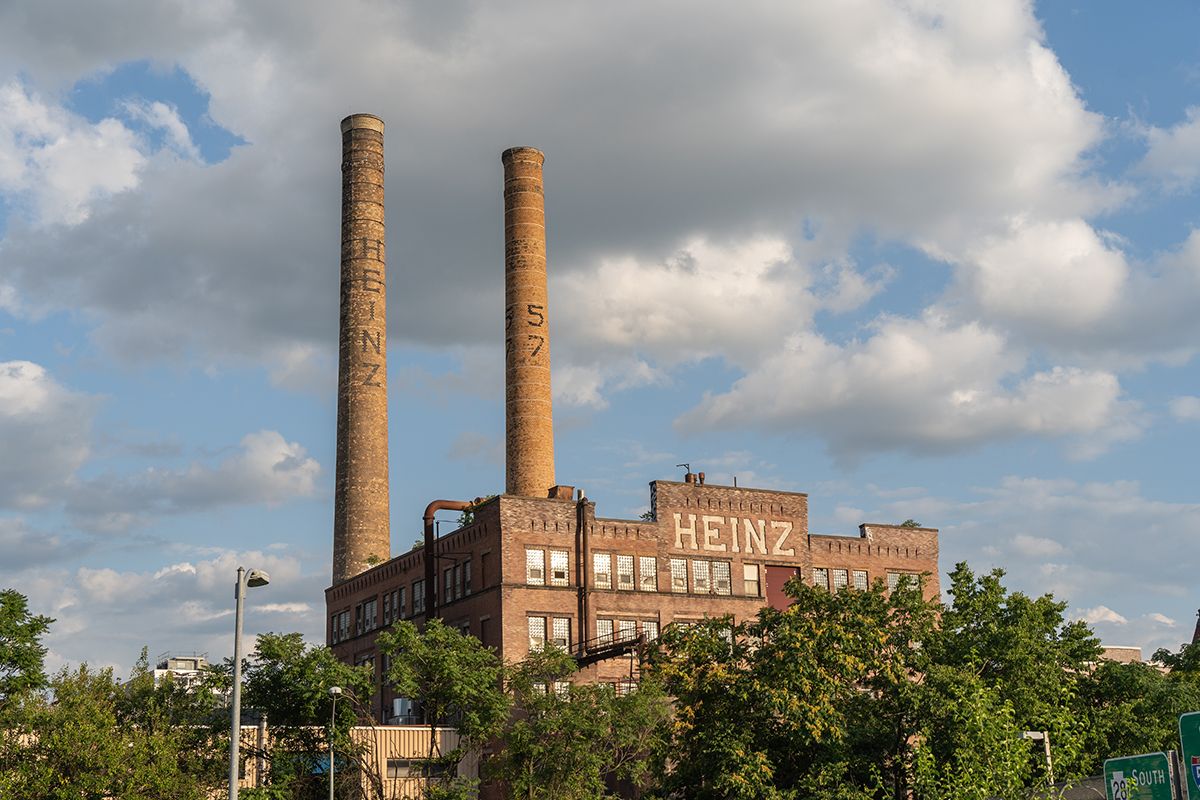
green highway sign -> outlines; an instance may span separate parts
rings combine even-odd
[[[1170,758],[1165,752],[1152,753],[1108,759],[1104,764],[1104,771],[1107,800],[1178,800],[1175,791]]]
[[[1181,750],[1182,770],[1184,774],[1183,781],[1189,800],[1200,800],[1200,711],[1182,714],[1179,719],[1179,727]]]

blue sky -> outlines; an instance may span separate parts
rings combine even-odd
[[[300,630],[319,641],[331,546],[340,138],[337,123],[346,113],[371,112],[387,121],[392,552],[408,549],[429,499],[493,494],[503,486],[501,150],[519,144],[545,150],[558,479],[586,489],[604,516],[636,516],[647,506],[650,479],[678,479],[684,461],[718,481],[808,491],[813,532],[854,534],[858,523],[915,520],[941,529],[942,566],[1004,567],[1014,589],[1056,594],[1112,644],[1177,647],[1194,628],[1200,520],[1192,465],[1200,440],[1200,234],[1194,233],[1200,178],[1200,14],[1190,2],[1160,3],[1152,14],[1119,2],[886,2],[776,4],[516,4],[502,14],[483,4],[181,3],[144,0],[83,6],[54,2],[0,11],[0,581],[58,620],[49,639],[52,665],[88,660],[127,669],[142,648],[229,654],[230,583],[238,563],[270,569],[274,582],[255,595],[247,630]]]

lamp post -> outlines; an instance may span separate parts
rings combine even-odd
[[[1024,731],[1021,738],[1037,741],[1042,741],[1044,746],[1044,750],[1047,767],[1047,776],[1049,784],[1053,784],[1054,780],[1049,737],[1048,731]]]
[[[332,699],[331,720],[329,738],[329,800],[334,800],[334,779],[335,775],[334,758],[334,734],[336,722],[336,700],[343,693],[343,689],[338,686],[331,686],[328,691]]]
[[[247,570],[239,565],[237,572],[237,581],[235,585],[235,627],[231,713],[231,735],[228,798],[232,800],[238,800],[238,773],[240,749],[241,660],[241,643],[243,624],[243,599],[246,588],[268,585],[270,576],[264,571],[255,569]]]

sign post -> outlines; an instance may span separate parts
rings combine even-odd
[[[1179,719],[1179,728],[1183,777],[1183,781],[1189,800],[1200,800],[1200,711],[1182,714]]]
[[[1172,760],[1166,752],[1153,753],[1107,759],[1104,764],[1104,771],[1107,800],[1179,800],[1176,794]]]

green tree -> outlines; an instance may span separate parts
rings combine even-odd
[[[359,771],[368,767],[362,753],[350,740],[349,729],[359,721],[360,713],[355,698],[369,698],[374,690],[370,667],[353,667],[338,660],[329,648],[306,645],[301,633],[268,634],[257,637],[254,650],[243,668],[243,708],[266,714],[271,733],[271,747],[264,753],[242,750],[248,759],[260,755],[266,759],[272,790],[286,789],[290,797],[323,797],[327,782],[323,773],[328,759],[330,724],[334,704],[328,690],[333,686],[341,687],[345,693],[337,704],[337,717],[332,733],[339,764],[344,762],[355,768],[342,771],[340,784],[347,796],[358,791],[362,776]],[[377,786],[379,777],[368,769],[367,778]],[[227,710],[222,723],[227,739],[229,723]]]
[[[619,785],[629,794],[640,794],[650,783],[652,758],[660,748],[669,707],[666,697],[653,681],[644,680],[636,690],[618,697],[612,686],[601,684],[571,684],[566,692],[555,691],[578,669],[573,659],[561,649],[552,647],[531,656],[512,670],[507,684],[516,710],[503,736],[504,748],[494,761],[493,776],[505,781],[512,797],[587,800],[609,796],[611,786]]]
[[[27,598],[15,590],[7,589],[0,592],[0,709],[14,696],[27,691],[43,688],[47,683],[43,665],[46,648],[41,644],[41,640],[54,620],[45,616],[30,614],[28,607]]]
[[[92,670],[85,664],[73,670],[63,669],[48,684],[51,695],[27,694],[22,698],[19,712],[8,719],[17,734],[16,759],[6,759],[0,786],[5,789],[3,796],[44,798],[48,800],[106,800],[115,796],[128,800],[203,800],[219,783],[219,749],[204,728],[186,724],[194,701],[184,698],[184,689],[168,684],[156,688],[141,662],[127,688],[115,680],[111,670]]]
[[[428,761],[448,767],[457,764],[468,751],[477,750],[499,734],[508,716],[509,702],[503,688],[503,666],[496,654],[474,637],[466,635],[434,618],[421,631],[409,621],[399,621],[379,635],[376,647],[389,658],[390,664],[384,678],[396,693],[417,702],[430,729]],[[450,725],[457,728],[462,744],[452,752],[441,753],[436,728],[441,725]]]

